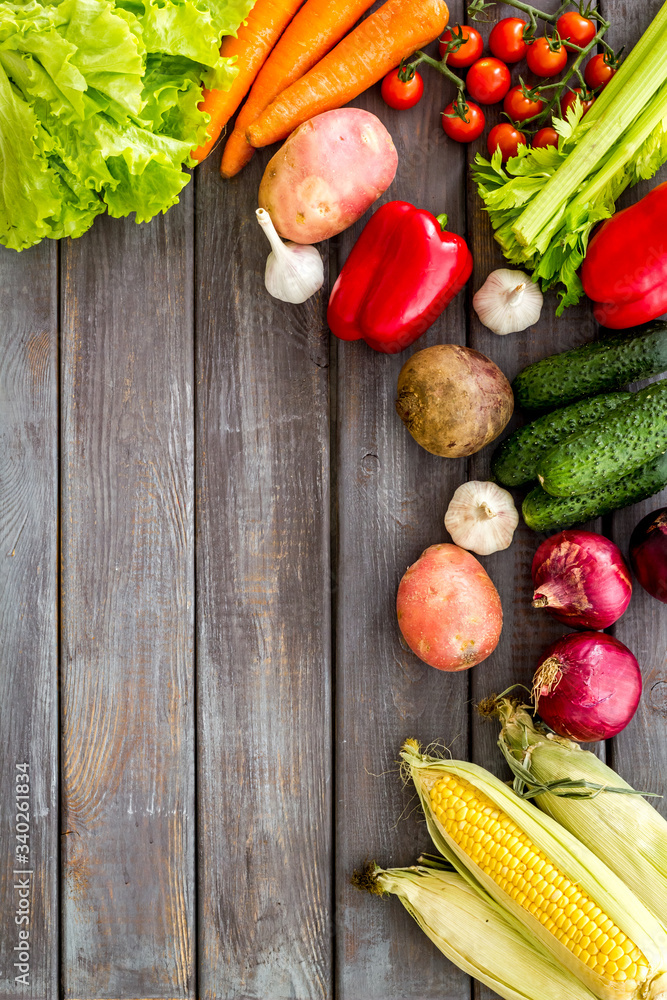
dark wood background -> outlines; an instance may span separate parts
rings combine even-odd
[[[330,339],[325,322],[326,294],[365,220],[322,248],[329,276],[322,294],[299,307],[283,306],[264,293],[262,274],[268,248],[254,218],[257,188],[268,154],[265,150],[231,183],[219,180],[217,154],[197,170],[179,205],[148,225],[100,218],[82,239],[0,254],[0,530],[4,571],[0,578],[0,803],[0,997],[241,1000],[452,1000],[490,996],[441,957],[395,900],[379,901],[349,888],[352,868],[371,856],[387,866],[412,863],[429,842],[395,764],[402,739],[444,740],[454,752],[503,773],[494,726],[475,717],[476,701],[517,681],[528,682],[542,648],[565,629],[530,608],[530,563],[540,538],[521,525],[510,550],[482,559],[502,596],[506,624],[494,656],[468,673],[445,675],[421,663],[400,642],[393,605],[399,577],[427,545],[447,539],[442,520],[454,488],[468,478],[486,478],[491,447],[467,461],[439,459],[418,448],[393,411],[396,376],[405,359]],[[476,262],[472,281],[414,349],[441,342],[467,343],[494,359],[510,378],[529,361],[592,339],[597,331],[587,304],[556,320],[551,297],[536,328],[500,339],[480,325],[470,307],[472,293],[501,261],[466,168],[474,151],[445,139],[438,114],[451,96],[450,84],[426,69],[426,94],[418,108],[397,114],[383,105],[376,87],[357,101],[387,123],[399,151],[399,173],[384,199],[401,198],[450,217],[450,228],[468,238]],[[614,629],[641,661],[646,689],[636,718],[605,750],[614,767],[640,787],[661,792],[667,765],[666,610],[637,587],[630,608]],[[15,985],[14,775],[22,761],[31,771],[31,986]],[[660,5],[660,0],[603,0],[613,45],[632,45]],[[628,534],[641,515],[665,502],[663,496],[595,524],[627,550]],[[465,17],[462,0],[453,0],[451,22]]]

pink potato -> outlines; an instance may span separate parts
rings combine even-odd
[[[319,114],[297,128],[268,163],[259,188],[258,206],[268,211],[280,236],[298,243],[309,244],[330,238],[352,225],[390,185],[396,173],[398,158],[391,136],[377,117],[362,109],[344,108]]]
[[[502,610],[499,595],[492,581],[478,560],[468,552],[453,544],[444,543],[430,546],[406,572],[399,585],[397,597],[397,617],[402,634],[412,651],[427,664],[445,671],[457,671],[469,668],[487,658],[497,646],[502,628]]]

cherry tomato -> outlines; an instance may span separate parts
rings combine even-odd
[[[404,81],[400,79],[399,72],[400,68],[396,68],[384,77],[381,88],[382,97],[387,105],[392,108],[401,110],[410,108],[417,104],[422,96],[424,88],[423,80],[420,74],[415,71],[409,79]]]
[[[441,58],[446,54],[448,43],[462,34],[465,41],[456,51],[451,51],[447,57],[447,65],[455,68],[468,67],[480,57],[483,51],[483,40],[479,32],[473,27],[466,25],[456,25],[453,29],[449,28],[443,35],[440,41],[439,51]]]
[[[556,75],[565,68],[567,61],[567,52],[561,44],[552,50],[547,37],[539,37],[529,44],[527,54],[527,61],[529,69],[538,76],[549,77]]]
[[[456,106],[453,101],[444,110],[442,117],[442,123],[443,129],[448,136],[456,141],[465,143],[473,141],[479,137],[485,128],[485,114],[479,106],[471,102],[467,102],[466,122],[459,117],[446,117],[453,114]]]
[[[517,85],[509,90],[504,100],[503,109],[513,121],[518,122],[524,121],[535,116],[541,112],[545,106],[545,102],[539,99],[534,100],[525,95],[521,86]]]
[[[567,91],[560,99],[561,114],[565,118],[567,110],[574,106],[577,97],[579,97],[583,106],[583,117],[595,101],[595,97],[586,95],[582,99],[582,91],[580,87],[573,90]]]
[[[532,140],[531,144],[533,148],[546,148],[550,146],[558,146],[559,135],[553,127],[544,127],[536,132]]]
[[[509,158],[517,155],[519,145],[526,145],[526,137],[509,122],[503,122],[493,127],[490,132],[487,138],[487,148],[490,155],[493,155],[497,148],[501,150],[502,158],[502,162],[506,162]]]
[[[511,79],[508,67],[501,61],[493,57],[486,56],[478,60],[470,67],[466,76],[466,87],[471,97],[480,104],[496,104],[504,98],[510,87]]]
[[[567,49],[575,51],[572,45],[568,45],[566,39],[582,49],[591,42],[596,33],[596,27],[594,22],[574,10],[561,15],[557,21],[557,30]]]
[[[587,86],[592,90],[596,90],[605,86],[611,79],[616,71],[615,67],[608,62],[605,54],[601,53],[593,56],[586,65],[584,72],[584,78]]]
[[[489,47],[494,56],[508,63],[517,62],[526,56],[527,45],[522,36],[527,23],[518,17],[508,17],[500,20],[492,29],[489,39]]]

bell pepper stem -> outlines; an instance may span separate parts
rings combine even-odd
[[[441,213],[436,216],[436,220],[439,224],[442,230],[444,231],[448,223],[448,215],[445,213]]]

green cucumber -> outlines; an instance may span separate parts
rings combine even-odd
[[[491,462],[491,469],[494,477],[501,485],[511,487],[523,485],[536,479],[538,461],[558,442],[601,418],[617,407],[633,398],[630,393],[621,392],[598,395],[589,399],[581,400],[560,409],[544,415],[517,430],[496,449]]]
[[[547,493],[560,497],[580,496],[614,482],[667,451],[667,379],[650,385],[638,392],[620,408],[556,444],[538,463],[537,472],[540,483]]]
[[[548,357],[525,368],[516,377],[512,385],[517,405],[526,409],[548,409],[601,392],[620,388],[634,381],[667,372],[667,323],[654,323],[600,339],[566,352]]]
[[[584,522],[649,498],[667,486],[667,455],[661,455],[618,481],[583,496],[563,498],[551,496],[538,485],[525,498],[522,507],[522,514],[527,525],[534,530],[545,532],[563,529]]]

